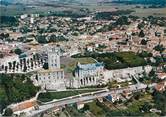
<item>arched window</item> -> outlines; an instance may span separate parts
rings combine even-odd
[[[93,76],[93,81],[94,83],[95,79]]]
[[[86,77],[86,81],[88,84],[88,77]]]
[[[90,83],[92,80],[90,76],[89,79]]]
[[[83,85],[83,80],[81,78],[80,83],[81,81],[81,85]]]

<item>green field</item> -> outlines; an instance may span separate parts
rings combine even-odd
[[[65,72],[69,73],[73,72],[78,62],[80,62],[82,64],[86,64],[95,63],[96,62],[93,58],[89,57],[84,57],[86,58],[65,58],[65,60],[60,60],[62,61],[61,64],[62,68],[66,71]]]
[[[51,100],[55,99],[60,99],[68,97],[77,95],[85,93],[97,91],[99,89],[92,89],[90,90],[80,90],[66,91],[54,92],[40,93],[38,99],[39,100],[43,102],[53,101]]]
[[[93,113],[96,117],[104,117],[105,115],[103,110],[100,106],[96,105],[96,101],[92,101],[94,102],[91,102],[87,104],[89,107],[89,111]]]
[[[71,9],[70,7],[64,8],[66,7],[55,7],[45,6],[41,6],[29,7],[22,5],[9,5],[5,7],[6,6],[1,6],[0,4],[0,10],[1,8],[0,13],[0,15],[3,16],[12,16],[25,14],[29,14],[36,13],[44,15],[44,14],[48,14],[49,11],[53,11],[52,12],[56,11],[71,10]]]
[[[100,11],[107,11],[124,10],[128,9],[133,10],[135,10],[136,11],[130,14],[142,17],[146,17],[151,15],[154,16],[166,16],[166,7],[164,8],[143,8],[145,6],[141,5],[138,6],[142,7],[140,8],[136,8],[137,5],[130,5],[120,4],[110,3],[106,4],[98,5],[97,4],[93,2],[88,2],[90,3],[82,4],[83,5],[77,4],[70,4],[58,6],[51,6],[43,5],[33,6],[17,5],[0,6],[1,12],[0,10],[0,15],[17,15],[24,14],[37,13],[45,15],[43,14],[48,14],[49,11],[56,12],[54,11],[59,11],[68,10],[66,11],[72,10],[77,11],[81,8],[87,8],[91,11],[93,12]]]

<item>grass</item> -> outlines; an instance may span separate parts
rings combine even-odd
[[[38,100],[43,101],[41,102],[45,102],[52,101],[54,99],[60,99],[68,97],[77,95],[90,92],[97,91],[97,89],[94,89],[90,90],[79,90],[67,91],[53,92],[48,92],[39,94]]]
[[[123,106],[127,106],[127,108],[123,108],[123,109],[118,107],[119,109],[120,110],[115,109],[115,110],[108,108],[110,110],[105,111],[107,114],[107,116],[145,116],[145,115],[149,117],[152,116],[157,116],[155,113],[151,114],[153,113],[145,112],[141,112],[141,110],[140,110],[145,104],[146,103],[150,103],[148,104],[153,105],[153,100],[151,94],[147,93],[144,93],[142,92],[140,97],[139,100],[133,99],[127,102],[127,105],[123,103],[121,103],[125,105]],[[117,104],[116,107],[118,106]]]
[[[77,107],[74,107],[70,106],[69,108],[69,106],[65,108],[65,111],[72,117],[84,117],[84,113],[79,112],[76,108]]]
[[[71,62],[61,64],[62,68],[66,71],[65,72],[69,73],[73,72],[78,62],[80,62],[82,64],[86,64],[95,63],[96,62],[93,58],[89,57],[84,57],[86,58],[75,58],[71,60],[68,60]]]
[[[121,59],[120,60],[125,62],[126,63],[130,66],[138,66],[144,64],[145,64],[145,60],[134,53],[132,52],[118,52],[120,53],[116,53],[117,57]]]
[[[97,105],[96,106],[96,101],[94,101],[87,104],[88,106],[89,104],[89,111],[93,113],[96,117],[104,117],[104,113],[102,108]]]
[[[118,88],[119,86],[122,87],[127,87],[129,84],[129,82],[125,81],[127,82],[120,82],[120,83],[115,80],[113,81],[108,83],[108,87],[111,88]]]
[[[12,16],[24,14],[30,14],[35,13],[47,15],[49,11],[54,11],[52,12],[57,11],[61,11],[70,9],[71,8],[59,7],[54,7],[54,8],[50,6],[42,6],[32,7],[28,7],[24,5],[8,5],[7,7],[3,6],[0,6],[1,11],[0,12],[1,17],[2,15],[5,16],[3,15],[8,16]]]
[[[141,8],[136,8],[136,5],[130,5],[120,4],[110,3],[99,5],[96,4],[96,2],[90,2],[93,0],[89,0],[88,3],[87,3],[83,5],[69,4],[62,7],[57,7],[45,6],[29,7],[22,5],[8,5],[7,7],[3,6],[0,6],[0,10],[1,9],[0,15],[13,15],[28,14],[33,13],[46,14],[50,11],[54,11],[71,10],[78,10],[80,8],[87,8],[91,10],[89,11],[95,11],[93,12],[100,11],[114,11],[118,9],[119,10],[121,10],[132,9],[136,11],[130,14],[133,15],[135,15],[141,17],[146,17],[151,15],[156,16],[166,16],[166,8],[145,8],[147,9]],[[141,6],[143,7],[143,5],[138,5]]]
[[[103,62],[105,66],[105,68],[110,70],[113,69],[120,69],[124,68],[133,67],[143,66],[147,64],[145,60],[143,59],[145,58],[140,57],[140,56],[133,52],[129,52],[131,51],[127,52],[120,52],[106,53],[98,54],[94,53],[96,54],[87,55],[87,56],[91,56],[98,60],[99,62]]]
[[[163,17],[161,16],[166,16],[166,8],[149,8],[145,9],[141,8],[139,9],[135,9],[136,12],[134,13],[132,13],[132,15],[136,15],[140,17],[144,17],[152,15],[153,16],[158,16]]]

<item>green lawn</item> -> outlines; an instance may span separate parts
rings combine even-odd
[[[100,54],[96,53],[87,53],[83,56],[92,57],[100,62],[103,62],[105,66],[106,69],[120,69],[129,67],[133,67],[142,66],[146,65],[146,62],[143,57],[141,57],[137,54],[133,52],[129,52],[131,51],[127,52],[121,52],[105,53]],[[80,57],[80,55],[79,55],[75,57]]]
[[[96,106],[96,101],[93,101],[93,102],[86,104],[89,105],[89,111],[93,113],[96,117],[104,117],[104,112],[102,108],[97,105]]]
[[[117,57],[122,61],[125,61],[123,62],[129,65],[127,66],[133,67],[143,65],[145,64],[145,60],[134,53],[132,52],[118,52],[120,53],[116,53]]]
[[[76,107],[72,106],[68,106],[65,108],[65,112],[69,113],[67,115],[69,114],[70,116],[71,117],[85,117],[84,114],[85,113],[80,112]],[[68,117],[69,116],[67,116],[67,117]]]
[[[67,91],[53,92],[48,92],[39,94],[38,100],[43,101],[41,102],[45,102],[52,101],[54,99],[60,99],[68,97],[77,95],[90,92],[97,91],[97,89],[94,89],[90,90],[79,90]]]
[[[82,58],[74,58],[71,60],[69,60],[70,62],[63,64],[61,64],[62,68],[66,71],[65,72],[69,73],[73,72],[78,62],[80,62],[82,64],[86,64],[95,63],[96,62],[93,58],[89,57],[86,57]]]

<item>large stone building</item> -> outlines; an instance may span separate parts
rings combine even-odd
[[[60,68],[60,49],[55,47],[49,47],[47,48],[48,60],[48,65],[50,69],[53,69]]]
[[[54,69],[42,70],[38,71],[38,83],[41,87],[42,89],[51,90],[64,90],[65,88],[64,76],[64,72],[63,69],[60,69],[56,68],[58,69]]]
[[[120,82],[131,81],[133,76],[136,77],[137,77],[141,76],[144,72],[148,74],[152,69],[152,67],[147,65],[148,66],[142,66],[130,68],[119,69],[113,70],[105,70],[103,73],[104,78],[105,82],[116,80],[118,82]]]
[[[65,87],[64,71],[63,69],[60,69],[60,49],[55,47],[51,47],[53,46],[49,47],[48,47],[47,51],[48,57],[48,69],[46,70],[43,69],[43,70],[38,71],[37,78],[37,83],[42,89],[51,90],[65,90],[66,86]]]
[[[104,66],[103,63],[96,62],[98,63],[88,64],[82,64],[78,63],[75,69],[74,74],[75,78],[74,79],[73,84],[70,84],[74,87],[82,87],[91,86],[95,85],[100,84],[101,78],[102,80],[102,75]]]

